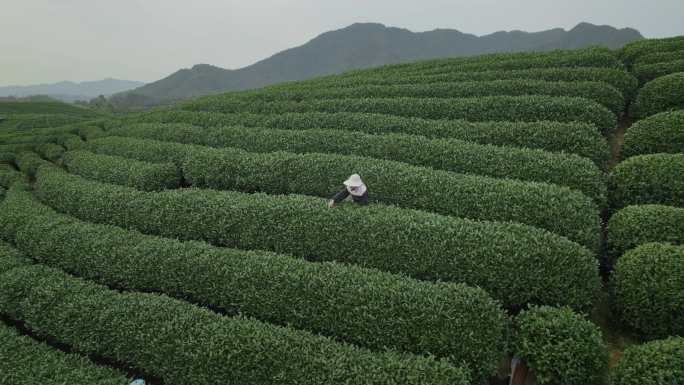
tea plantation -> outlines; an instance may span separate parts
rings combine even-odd
[[[0,146],[0,384],[128,384],[138,377],[150,384],[506,384],[512,357],[524,361],[535,384],[683,384],[684,372],[684,37],[635,41],[616,51],[600,48],[529,53],[506,53],[393,65],[189,100],[176,106],[134,114],[111,116],[61,103],[0,101]],[[359,173],[369,188],[369,206],[345,202],[329,209],[327,202],[349,175]]]

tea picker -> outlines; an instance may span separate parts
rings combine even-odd
[[[340,191],[336,193],[328,203],[328,207],[331,208],[351,195],[353,202],[362,205],[368,205],[368,189],[358,174],[353,174],[346,180],[343,183],[345,187]]]

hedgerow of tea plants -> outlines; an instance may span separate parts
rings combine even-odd
[[[430,139],[420,136],[400,134],[373,135],[362,133],[328,129],[290,130],[237,127],[204,128],[186,124],[138,124],[111,129],[106,133],[113,135],[218,147],[233,147],[252,152],[268,152],[285,151],[295,153],[328,153],[359,156],[398,161],[410,164],[448,171],[556,184],[569,187],[581,191],[602,205],[605,199],[605,183],[602,172],[591,160],[571,154],[557,154],[544,151],[520,148],[485,145],[453,139]]]
[[[684,59],[680,60],[660,63],[646,64],[640,64],[634,66],[633,72],[642,84],[663,76],[684,71]]]
[[[70,115],[69,116],[95,117],[100,116],[100,114],[91,109],[79,107],[72,104],[64,103],[60,102],[44,101],[18,102],[16,101],[0,101],[0,113],[5,114],[55,114],[58,116]]]
[[[612,256],[616,257],[628,250],[641,244],[652,242],[666,242],[674,244],[684,244],[684,208],[661,205],[636,205],[626,207],[616,212],[609,220],[607,230],[608,249]]]
[[[87,140],[93,139],[104,135],[104,131],[99,127],[98,126],[90,125],[91,126],[86,126],[79,128],[78,132],[79,136]]]
[[[377,113],[408,117],[415,117],[427,119],[442,119],[474,121],[542,121],[547,120],[565,122],[575,121],[594,124],[601,131],[610,131],[616,126],[617,120],[616,116],[602,105],[583,98],[536,96],[495,96],[472,98],[449,99],[437,98],[373,98],[309,100],[300,102],[290,101],[269,102],[237,101],[225,96],[210,96],[193,100],[184,104],[182,108],[188,110],[230,113],[245,112],[265,114],[279,114],[289,112],[340,112]]]
[[[15,385],[33,385],[37,384],[46,385],[81,384],[122,385],[129,385],[131,380],[126,378],[123,374],[113,369],[95,364],[86,359],[74,354],[67,354],[29,337],[20,335],[15,329],[0,322],[0,371],[3,383]]]
[[[0,273],[0,311],[13,319],[23,321],[34,333],[51,336],[55,340],[85,354],[97,354],[140,369],[170,385],[195,383],[212,384],[238,383],[243,384],[280,384],[284,383],[311,384],[348,382],[362,384],[470,384],[467,369],[456,368],[445,362],[431,358],[389,352],[375,353],[323,337],[246,318],[221,316],[206,309],[161,295],[140,293],[121,293],[44,266],[27,265]]]
[[[33,131],[34,129],[60,126],[64,125],[75,124],[82,122],[89,118],[79,116],[64,114],[45,114],[24,113],[20,114],[12,114],[8,116],[6,121],[0,124],[4,128],[17,131],[18,132]]]
[[[480,384],[494,373],[505,347],[506,316],[498,304],[482,290],[459,284],[433,284],[345,264],[308,262],[304,260],[270,253],[216,248],[200,242],[184,242],[142,234],[111,226],[91,224],[57,213],[35,200],[28,191],[14,187],[0,207],[5,214],[0,220],[0,235],[14,243],[37,261],[82,277],[127,290],[162,292],[170,296],[210,305],[233,315],[238,313],[281,325],[289,325],[380,351],[390,348],[419,354],[430,353],[459,364],[464,361]]]
[[[644,56],[656,53],[663,53],[684,50],[684,36],[679,36],[662,39],[648,39],[631,42],[622,47],[619,51],[619,55],[628,66],[630,66]]]
[[[656,153],[684,153],[684,110],[660,113],[639,121],[632,125],[626,133],[624,137],[624,142],[621,148],[620,153],[622,158],[626,158],[637,155]]]
[[[63,158],[63,164],[69,172],[91,179],[133,187],[141,190],[152,191],[178,187],[181,179],[180,170],[172,163],[151,163],[115,156],[97,154],[80,150],[67,152]]]
[[[540,149],[555,152],[573,153],[592,159],[597,165],[603,166],[609,157],[608,145],[605,139],[592,124],[573,122],[477,122],[438,120],[427,120],[416,118],[404,118],[390,115],[353,113],[288,113],[276,115],[238,114],[228,114],[172,110],[145,113],[128,117],[124,122],[109,122],[105,128],[110,129],[134,123],[186,123],[203,127],[240,126],[301,130],[306,129],[331,129],[372,134],[383,134],[394,133],[418,135],[434,139],[438,138],[463,140],[477,143]]]
[[[608,368],[608,353],[599,328],[591,322],[568,308],[558,308],[544,306],[530,308],[521,312],[514,320],[513,349],[515,355],[522,359],[534,372],[538,384],[580,385],[604,383]]]
[[[340,76],[354,76],[361,73],[368,74],[413,73],[421,73],[425,74],[449,72],[495,70],[512,70],[536,68],[569,67],[591,67],[624,68],[617,55],[609,49],[600,47],[592,47],[583,49],[569,50],[557,50],[545,52],[523,52],[490,54],[471,57],[461,57],[444,59],[428,60],[416,63],[389,65],[371,69],[365,69],[346,72]]]
[[[51,135],[25,135],[8,135],[0,139],[0,143],[4,145],[21,144],[25,143],[32,144],[57,143],[61,143],[65,140],[73,137],[73,134]]]
[[[64,147],[60,145],[52,143],[45,143],[35,146],[35,152],[39,154],[43,158],[48,160],[52,162],[55,162],[62,157],[65,151]]]
[[[680,246],[662,243],[648,243],[628,251],[619,258],[612,274],[611,279],[616,309],[623,322],[639,332],[648,338],[662,338],[672,335],[684,335],[684,296],[684,246]]]
[[[372,98],[396,98],[400,97],[421,98],[458,98],[506,95],[511,96],[536,95],[575,97],[580,97],[592,100],[606,107],[616,114],[620,114],[624,107],[624,97],[621,92],[608,84],[597,82],[554,82],[535,80],[497,80],[484,82],[479,81],[423,84],[383,85],[364,85],[353,87],[325,87],[304,89],[288,88],[264,89],[227,94],[222,97],[231,97],[237,100],[246,100],[264,102],[272,102],[284,100],[341,99]]]
[[[15,157],[16,156],[14,153],[8,152],[0,152],[0,163],[3,163],[10,164],[14,163]]]
[[[590,308],[596,299],[599,289],[598,262],[591,252],[566,238],[535,228],[511,223],[481,222],[380,205],[357,208],[349,204],[331,209],[327,208],[324,199],[292,195],[284,196],[192,189],[169,190],[156,193],[144,192],[121,186],[89,181],[51,167],[41,167],[34,186],[37,197],[57,210],[91,222],[111,224],[151,234],[188,240],[203,240],[218,246],[276,251],[317,261],[335,260],[396,273],[404,273],[419,279],[455,281],[482,287],[510,308],[532,303],[567,305],[580,309]]]
[[[640,90],[635,102],[633,112],[633,116],[637,118],[645,118],[660,112],[684,108],[684,72],[680,72],[669,75],[660,77],[645,84]]]
[[[0,152],[5,153],[12,153],[16,154],[17,153],[27,151],[32,151],[35,147],[35,145],[31,143],[22,143],[18,144],[0,145]]]
[[[16,164],[21,171],[30,177],[34,177],[37,171],[38,167],[45,165],[53,166],[54,164],[41,158],[39,155],[34,152],[22,152],[17,155],[15,159]]]
[[[341,183],[351,174],[360,173],[371,188],[370,201],[471,219],[513,221],[546,229],[569,238],[594,250],[598,247],[599,214],[596,204],[583,194],[563,187],[540,183],[524,182],[448,172],[377,159],[332,154],[254,153],[232,148],[216,149],[202,146],[184,145],[141,139],[108,137],[88,142],[88,148],[94,152],[125,156],[147,161],[172,162],[182,156],[180,168],[186,181],[197,187],[248,192],[264,192],[272,194],[300,194],[330,198],[341,187]],[[163,155],[155,160],[150,158],[155,155]],[[549,206],[548,201],[559,202]]]
[[[485,81],[526,79],[531,80],[574,82],[603,82],[616,88],[626,97],[634,96],[639,84],[636,78],[623,69],[590,67],[563,67],[561,68],[536,68],[516,70],[492,70],[476,72],[452,72],[430,75],[421,74],[409,75],[405,74],[369,75],[361,73],[356,76],[338,77],[334,76],[324,77],[303,81],[278,84],[266,87],[266,89],[296,89],[300,90],[307,89],[314,89],[320,87],[350,87],[366,85],[428,84],[439,83]]]
[[[612,173],[610,193],[612,207],[619,208],[629,205],[644,204],[661,204],[673,206],[684,207],[684,154],[659,154],[640,155],[631,157],[617,165]]]
[[[7,188],[9,187],[16,181],[25,179],[25,175],[17,170],[9,164],[5,163],[0,163],[0,186]]]
[[[634,62],[634,65],[651,64],[670,62],[684,59],[684,45],[681,50],[665,52],[656,52],[649,54],[641,56]]]
[[[684,377],[684,337],[671,337],[663,340],[652,341],[641,345],[629,346],[622,354],[616,365],[612,367],[610,373],[610,385],[646,385],[681,384]]]
[[[183,172],[183,165],[186,159],[194,151],[204,150],[204,147],[179,143],[167,142],[139,139],[127,137],[110,136],[104,137],[81,143],[79,148],[94,153],[122,157],[152,163],[172,163]]]

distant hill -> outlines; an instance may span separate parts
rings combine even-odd
[[[25,86],[8,86],[0,87],[0,97],[6,97],[10,96],[19,97],[24,97],[32,95],[45,95],[55,99],[70,102],[78,100],[82,100],[86,101],[101,95],[107,96],[136,88],[144,85],[144,83],[135,81],[121,80],[108,78],[103,80],[95,81],[87,81],[78,83],[66,81],[50,84],[44,84]]]
[[[530,33],[521,31],[499,32],[480,37],[455,30],[443,29],[419,33],[372,23],[352,25],[343,29],[324,33],[301,46],[287,50],[247,67],[236,70],[229,70],[206,64],[199,64],[189,69],[182,69],[165,78],[112,98],[113,104],[136,106],[162,104],[207,94],[254,88],[285,81],[302,80],[318,76],[339,73],[347,70],[434,58],[476,55],[485,53],[579,48],[595,44],[616,49],[631,41],[644,38],[638,31],[630,28],[620,29],[583,23],[568,31],[559,28],[541,32]]]

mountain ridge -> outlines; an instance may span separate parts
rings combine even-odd
[[[341,29],[322,33],[304,44],[282,51],[248,66],[237,69],[226,69],[210,64],[197,64],[190,68],[181,69],[164,78],[127,92],[115,95],[111,99],[112,103],[126,108],[130,100],[149,106],[172,103],[176,101],[209,94],[261,87],[279,82],[301,80],[356,69],[444,57],[467,56],[499,52],[536,51],[581,48],[590,45],[599,45],[611,48],[618,48],[630,41],[644,38],[638,31],[631,28],[616,29],[610,26],[581,23],[569,30],[557,28],[539,32],[511,31],[498,31],[488,35],[478,36],[453,29],[438,29],[421,32],[413,32],[405,28],[387,27],[378,23],[356,23]]]
[[[142,82],[109,78],[109,77],[101,80],[76,82],[70,81],[63,81],[52,83],[44,83],[32,85],[20,86],[14,85],[4,86],[0,86],[0,97],[25,97],[35,95],[45,95],[63,101],[72,102],[78,100],[88,100],[101,95],[107,96],[137,88],[146,84]]]

